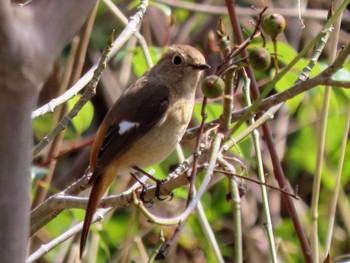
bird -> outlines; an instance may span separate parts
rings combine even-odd
[[[141,77],[127,88],[117,100],[108,112],[97,131],[90,155],[89,168],[92,173],[88,183],[92,187],[85,215],[80,242],[80,258],[82,258],[93,216],[98,207],[102,197],[116,177],[131,173],[134,167],[144,169],[162,161],[172,152],[183,136],[190,121],[194,104],[196,86],[199,82],[203,70],[210,68],[201,52],[188,45],[171,45],[156,64]]]

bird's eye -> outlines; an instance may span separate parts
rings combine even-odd
[[[182,58],[179,56],[174,56],[173,59],[173,64],[177,66],[182,64]]]

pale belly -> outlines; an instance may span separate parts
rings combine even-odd
[[[120,175],[129,171],[131,166],[137,166],[143,169],[158,163],[165,159],[175,148],[180,141],[186,129],[191,118],[193,106],[192,103],[187,104],[182,101],[180,101],[173,106],[172,114],[168,114],[162,123],[154,128],[141,138],[138,141],[131,150],[127,151],[118,161],[119,165],[115,166],[120,168],[115,172]]]

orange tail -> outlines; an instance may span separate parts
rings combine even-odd
[[[102,173],[100,176],[97,176],[93,183],[92,189],[90,195],[88,203],[85,217],[81,236],[80,245],[80,258],[82,258],[88,235],[93,216],[99,205],[101,199],[103,195],[107,189],[109,185],[108,181]]]

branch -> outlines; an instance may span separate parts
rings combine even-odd
[[[343,67],[345,62],[350,54],[350,44],[348,44],[339,54],[333,63],[322,72],[318,75],[313,78],[309,79],[305,81],[298,82],[293,85],[288,89],[282,92],[275,94],[264,99],[262,101],[257,107],[251,106],[247,106],[240,109],[236,110],[232,113],[231,120],[232,123],[236,122],[249,112],[248,116],[251,117],[259,112],[266,111],[272,107],[291,99],[292,99],[298,95],[318,86],[332,86],[336,88],[341,88],[350,89],[350,81],[340,81],[332,79],[332,77],[337,71]],[[184,135],[184,139],[188,139],[193,138],[196,132],[199,127],[197,126],[186,131],[186,134]],[[205,128],[206,130],[219,122],[219,119],[206,123]]]
[[[185,9],[190,11],[197,12],[214,15],[227,15],[227,8],[224,6],[215,5],[199,3],[177,0],[157,0],[157,2],[165,4],[176,8]],[[326,20],[328,11],[321,9],[309,9],[311,8],[301,10],[301,12],[296,8],[280,8],[271,6],[269,8],[269,12],[274,13],[278,13],[286,17],[299,18],[300,14],[304,18],[322,20]],[[255,8],[247,7],[237,7],[237,15],[241,17],[256,16],[257,12]],[[344,16],[344,21],[350,21],[350,16],[346,13]]]
[[[83,226],[83,222],[81,222],[65,232],[53,240],[48,243],[43,245],[26,259],[26,263],[29,263],[34,262],[49,252],[60,244],[77,234],[81,231]],[[104,218],[104,214],[105,215],[113,210],[112,208],[107,208],[100,211],[98,211],[94,216],[92,220],[92,224],[93,223],[100,221]]]
[[[56,127],[47,134],[35,147],[33,151],[34,156],[37,154],[45,147],[62,131],[67,128],[72,119],[76,117],[85,104],[96,94],[96,88],[104,69],[106,68],[107,62],[107,58],[111,50],[114,38],[114,31],[113,31],[107,44],[103,51],[97,68],[95,69],[93,77],[89,83],[88,87],[84,91],[83,95],[69,112],[63,116],[61,120],[57,123]]]
[[[53,111],[55,108],[73,97],[82,89],[86,86],[93,77],[93,73],[97,66],[97,64],[95,64],[82,76],[80,80],[76,83],[66,92],[60,96],[54,99],[47,104],[39,108],[32,113],[32,117],[33,119],[37,117]],[[138,26],[142,19],[145,12],[146,12],[148,5],[148,0],[141,0],[136,13],[129,19],[129,23],[127,25],[114,42],[113,47],[107,59],[107,62],[114,56],[132,35],[137,32]]]
[[[76,117],[81,108],[94,96],[96,92],[96,88],[103,71],[105,68],[108,60],[112,57],[112,53],[119,49],[120,47],[117,49],[113,46],[115,42],[121,46],[120,40],[118,43],[118,39],[127,40],[123,35],[124,30],[119,36],[117,40],[113,42],[114,38],[114,32],[111,37],[108,43],[102,54],[99,62],[97,68],[94,69],[92,78],[90,80],[88,87],[85,91],[83,95],[75,105],[73,109],[61,119],[57,126],[34,147],[33,154],[36,155],[45,147],[62,131],[68,126],[72,119],[72,118]],[[134,21],[133,25],[136,31],[137,24],[139,23],[147,7],[147,2],[141,1],[140,7],[138,12],[130,19],[130,24]],[[52,109],[51,102],[48,105],[50,109]],[[130,32],[130,37],[133,32]]]
[[[87,198],[72,197],[73,195],[77,195],[88,187],[89,176],[84,176],[65,190],[51,197],[39,206],[33,210],[30,214],[31,223],[30,228],[30,236],[34,235],[38,230],[53,219],[66,208],[85,208],[88,200]],[[164,182],[161,185],[160,190],[160,194],[165,196],[170,194],[175,189],[181,186],[188,184],[188,179],[185,173],[188,169],[193,161],[193,156],[190,156],[187,160],[180,165],[178,167],[175,171],[168,175]],[[103,198],[101,202],[101,207],[112,207],[116,208],[121,207],[127,207],[130,203],[132,199],[130,193],[125,192],[119,195]],[[149,187],[144,194],[145,200],[150,200],[156,197],[156,192],[155,194],[156,187]],[[198,153],[200,155],[208,150],[202,147]]]

